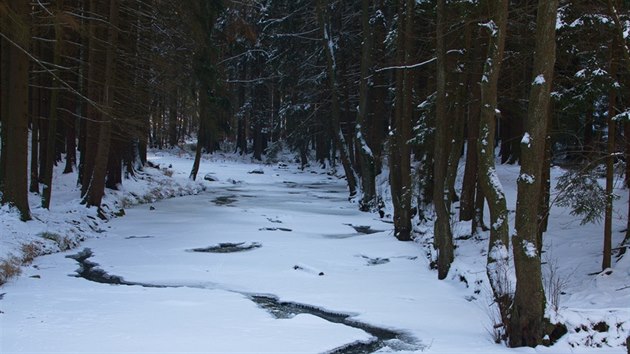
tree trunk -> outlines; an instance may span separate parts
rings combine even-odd
[[[97,144],[99,137],[100,124],[103,119],[101,110],[95,104],[102,101],[103,93],[103,81],[102,72],[104,72],[104,64],[102,58],[105,55],[102,44],[103,38],[102,30],[95,20],[89,20],[88,27],[88,50],[86,66],[87,66],[87,97],[91,101],[87,106],[87,119],[81,121],[80,151],[81,150],[79,169],[79,176],[81,183],[81,194],[83,203],[87,203],[87,195],[90,188],[96,160]],[[97,2],[93,0],[89,4],[89,10],[93,13],[103,13],[102,9],[97,8]]]
[[[475,189],[474,210],[473,217],[471,225],[471,235],[479,235],[479,230],[483,231],[487,231],[489,230],[484,223],[484,213],[485,197],[481,188],[479,180],[477,180],[474,185],[475,185]]]
[[[447,95],[453,97],[451,106],[452,114],[448,114],[452,117],[449,130],[448,137],[450,144],[446,177],[446,186],[449,191],[449,197],[447,205],[451,205],[454,201],[461,201],[455,188],[459,165],[460,160],[463,154],[465,136],[466,110],[468,98],[467,89],[470,83],[470,64],[473,56],[472,39],[470,24],[466,17],[466,11],[459,16],[466,20],[465,34],[462,39],[458,40],[456,45],[461,45],[465,53],[464,57],[460,60],[450,59],[455,62],[450,64],[449,67],[464,68],[463,70],[458,69],[451,73],[455,78],[449,88],[447,85]],[[446,57],[444,62],[449,63]]]
[[[122,182],[123,149],[127,146],[125,142],[121,140],[115,140],[112,138],[112,142],[110,145],[107,168],[106,178],[106,182],[105,187],[109,189],[118,190]],[[117,134],[112,133],[113,137]]]
[[[624,39],[624,29],[619,17],[618,10],[621,8],[618,0],[608,0],[608,6],[609,12],[615,24],[616,35],[621,48],[624,59],[625,59],[626,66],[630,71],[630,48]],[[625,180],[626,187],[630,189],[630,123],[626,120],[624,123],[624,135],[626,139],[625,148],[626,163]],[[622,243],[622,245],[630,245],[630,199],[629,197],[628,214],[628,219],[626,229],[626,234]],[[628,337],[626,343],[627,343],[628,353],[630,354],[630,337]]]
[[[616,130],[616,121],[614,120],[616,104],[616,91],[614,87],[609,93],[608,126],[608,133],[606,163],[606,192],[607,200],[605,208],[604,229],[604,242],[603,247],[602,270],[603,271],[612,266],[611,260],[612,254],[612,232],[613,204],[614,198],[613,194],[614,182],[614,170]],[[617,72],[618,71],[616,53],[618,45],[617,37],[613,37],[610,52],[610,75],[613,80],[616,80]]]
[[[556,54],[555,31],[558,0],[538,0],[536,40],[533,69],[533,79],[530,90],[529,103],[525,133],[521,142],[521,171],[517,181],[518,189],[514,242],[513,247],[516,276],[516,289],[510,319],[509,335],[511,347],[527,346],[534,347],[541,343],[543,337],[545,300],[541,269],[541,255],[538,244],[539,222],[539,212],[542,195],[543,172],[541,163],[545,158],[551,91]]]
[[[331,122],[332,136],[335,147],[339,150],[340,157],[346,177],[349,190],[349,197],[352,198],[356,195],[357,183],[357,177],[350,160],[350,154],[340,124],[339,84],[336,75],[336,65],[333,39],[323,0],[318,0],[316,11],[322,37],[322,44],[326,59],[327,73],[331,99]]]
[[[508,12],[508,0],[490,1],[490,20],[484,24],[489,33],[488,52],[484,66],[481,84],[481,111],[478,149],[479,167],[479,183],[489,205],[491,226],[487,258],[487,271],[490,284],[501,313],[504,326],[507,322],[507,315],[511,298],[507,274],[509,268],[508,263],[509,231],[507,206],[502,187],[496,172],[494,154],[497,106],[497,87],[504,50]]]
[[[40,114],[39,110],[40,98],[40,87],[35,87],[31,89],[31,150],[30,173],[30,182],[29,191],[32,193],[39,194],[39,137],[40,131],[39,126]],[[35,86],[42,86],[39,82],[39,78],[35,78]],[[37,54],[37,48],[31,49]]]
[[[451,144],[449,137],[450,124],[447,109],[446,68],[445,25],[445,0],[437,0],[437,23],[436,42],[437,68],[436,81],[437,89],[434,158],[434,179],[433,200],[437,218],[434,225],[434,241],[438,254],[438,279],[444,279],[447,275],[454,257],[450,211],[450,190],[446,184],[449,155]]]
[[[39,90],[39,99],[38,103],[39,121],[38,129],[39,141],[38,145],[39,149],[38,156],[39,154],[39,164],[38,171],[39,183],[41,183],[45,173],[47,157],[49,153],[47,148],[48,148],[49,123],[51,90],[45,89],[53,86],[52,77],[47,75],[37,75],[41,77],[38,80],[42,86]],[[52,52],[46,48],[46,45],[40,45],[40,55],[44,60],[52,62]]]
[[[393,121],[391,125],[394,129],[390,136],[390,181],[394,215],[395,237],[401,241],[411,241],[411,200],[412,196],[411,181],[411,152],[408,143],[411,137],[412,89],[412,74],[410,70],[398,69],[395,74],[396,84],[396,96]],[[413,24],[413,0],[398,0],[398,10],[399,22],[396,55],[398,63],[405,66],[411,59],[411,39]]]
[[[66,174],[73,172],[76,164],[76,137],[75,120],[73,116],[69,116],[66,125],[65,133],[66,147],[66,160],[65,167],[63,173]]]
[[[79,100],[74,98],[74,94],[64,93],[62,100],[62,106],[68,111],[64,113],[60,112],[63,125],[63,129],[65,142],[65,164],[63,174],[68,174],[74,172],[77,164],[77,129],[78,125],[76,116],[84,116],[85,112],[83,108],[85,104],[85,100]],[[78,44],[70,48],[64,55],[69,57],[76,58],[82,62],[85,60],[85,47],[79,44],[82,42],[81,35],[77,32],[69,32],[69,40]],[[64,71],[61,76],[66,82],[75,81],[77,91],[82,91],[84,86],[81,80],[84,75],[83,70],[70,71],[72,72]],[[70,6],[77,8],[82,5],[72,1]]]
[[[360,204],[361,211],[369,211],[376,208],[376,189],[375,182],[376,172],[373,152],[368,142],[369,141],[368,108],[369,97],[368,74],[371,66],[372,52],[372,36],[369,18],[370,18],[370,0],[362,0],[362,9],[361,18],[363,34],[363,41],[361,59],[359,96],[359,104],[357,116],[356,131],[356,146],[360,159],[362,190],[363,195]]]
[[[20,211],[21,220],[26,221],[31,219],[28,196],[28,106],[29,58],[23,50],[27,50],[30,37],[30,6],[28,2],[21,0],[9,0],[8,7],[15,14],[11,19],[3,13],[2,20],[9,27],[8,36],[13,43],[8,43],[3,37],[2,56],[7,59],[4,63],[7,76],[5,83],[6,87],[2,87],[2,91],[7,92],[2,103],[4,117],[2,121],[3,139],[6,143],[2,147],[2,166],[0,166],[2,174],[2,203],[7,203],[16,207]],[[16,44],[22,48],[16,48]]]
[[[262,118],[258,116],[254,118],[253,147],[253,158],[258,161],[262,161],[264,135],[262,131],[262,126],[261,122]]]
[[[59,98],[59,91],[61,88],[57,79],[52,77],[52,84],[50,96],[49,117],[48,122],[47,153],[45,163],[45,169],[41,171],[43,185],[42,198],[41,200],[43,208],[50,209],[51,196],[52,192],[52,181],[54,164],[56,157],[57,118]],[[61,55],[63,35],[62,30],[62,25],[59,21],[59,19],[55,19],[54,29],[55,37],[55,41],[53,51],[53,63],[56,69],[61,65]],[[63,0],[56,1],[56,7],[55,11],[58,13],[63,11]]]
[[[112,121],[114,97],[114,85],[116,58],[116,51],[118,35],[118,21],[119,9],[118,0],[111,0],[109,4],[109,25],[107,39],[107,45],[104,72],[103,94],[100,101],[103,105],[105,111],[99,124],[97,146],[95,154],[95,161],[85,200],[88,207],[93,206],[100,208],[105,188],[105,181],[109,157],[111,141]]]
[[[470,57],[470,66],[472,74],[469,74],[469,81],[467,86],[469,94],[469,102],[467,113],[467,130],[466,153],[466,162],[460,202],[460,220],[465,221],[474,220],[475,214],[475,199],[478,180],[478,158],[477,154],[478,144],[480,117],[480,87],[479,83],[482,77],[482,60],[483,47],[481,41],[477,41],[474,46],[473,53]],[[472,227],[472,234],[476,233],[476,227]],[[475,33],[480,33],[476,30]]]
[[[552,139],[550,133],[552,130],[552,102],[550,102],[548,111],[549,119],[547,119],[547,124],[545,140],[545,149],[542,169],[540,207],[539,205],[538,218],[539,225],[538,230],[537,242],[538,252],[542,255],[543,243],[543,234],[547,231],[549,218],[549,214],[551,209],[550,203],[551,183],[551,175],[552,146]]]
[[[376,176],[382,172],[382,161],[383,145],[386,139],[388,117],[390,113],[387,99],[389,82],[385,77],[385,73],[382,72],[378,73],[374,72],[372,77],[374,84],[370,91],[371,95],[372,115],[368,129],[370,133],[368,135],[369,139],[368,146],[371,147],[374,159]],[[374,13],[379,15],[374,18],[372,41],[373,48],[372,53],[373,58],[371,61],[377,66],[381,64],[386,56],[385,42],[386,34],[386,26],[383,11],[384,5],[382,0],[376,0],[374,3]]]
[[[206,91],[200,82],[200,87],[198,91],[199,97],[199,106],[198,110],[199,114],[199,134],[204,129],[203,124],[203,117],[208,114],[209,106],[209,100]],[[189,177],[192,181],[196,180],[200,165],[201,157],[203,149],[202,141],[198,138],[195,152],[195,156],[192,168]]]
[[[9,89],[10,85],[9,76],[9,64],[10,66],[9,53],[11,44],[3,38],[0,37],[0,192],[4,191],[4,185],[7,168],[7,158],[6,154],[7,142],[7,128],[9,112]],[[9,22],[4,15],[0,13],[0,19],[2,20],[2,24]],[[5,27],[0,27],[3,31]]]
[[[169,134],[169,146],[173,147],[177,146],[178,142],[178,116],[177,108],[178,94],[177,90],[175,90],[170,98],[169,113],[169,120],[168,124]]]

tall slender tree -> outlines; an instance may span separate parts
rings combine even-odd
[[[106,46],[103,50],[105,55],[103,66],[102,83],[99,94],[96,98],[100,105],[99,119],[93,123],[92,127],[96,145],[93,157],[92,171],[89,176],[89,180],[84,197],[84,201],[87,206],[93,206],[100,209],[102,199],[104,195],[107,170],[111,143],[112,127],[114,116],[114,81],[116,73],[116,53],[118,38],[119,8],[119,4],[118,0],[111,0],[108,9],[103,8],[110,25],[105,29],[94,30],[104,36],[96,39],[89,44],[96,47],[96,41],[105,39]],[[92,9],[101,9],[94,1]],[[100,55],[95,50],[90,55]],[[97,26],[100,24],[93,24]]]
[[[335,47],[336,47],[331,29],[331,25],[328,10],[329,4],[324,0],[317,0],[316,11],[321,38],[322,47],[326,60],[326,66],[328,86],[330,92],[331,108],[330,120],[331,134],[335,147],[339,152],[341,161],[346,177],[350,198],[353,198],[357,192],[357,176],[350,159],[351,158],[346,139],[342,131],[340,123],[341,117],[339,83],[337,77],[337,65]]]
[[[413,109],[412,99],[413,71],[405,67],[411,60],[413,51],[412,46],[414,0],[398,0],[398,22],[396,46],[396,60],[402,67],[395,71],[395,83],[396,93],[394,113],[391,124],[389,155],[390,184],[394,214],[395,237],[401,241],[410,241],[412,230],[411,223],[411,201],[412,197],[411,178],[411,150],[409,144],[411,137],[411,116]]]
[[[446,50],[445,41],[446,33],[445,14],[446,0],[437,0],[437,9],[436,54],[437,59],[436,64],[437,69],[436,80],[437,84],[435,137],[434,152],[434,183],[433,200],[437,218],[434,225],[434,237],[438,255],[438,278],[443,279],[447,277],[453,258],[453,246],[450,209],[450,198],[451,192],[447,185],[447,169],[451,143],[448,132],[450,128],[449,115],[447,107],[446,70]]]
[[[497,92],[500,70],[503,59],[508,12],[508,0],[486,0],[490,12],[488,21],[482,24],[488,35],[487,57],[485,61],[481,83],[481,111],[478,149],[479,171],[479,183],[489,205],[491,226],[487,257],[487,274],[502,316],[503,325],[507,325],[507,318],[511,297],[507,274],[509,270],[508,258],[509,234],[508,212],[504,192],[496,171],[494,149],[495,144],[496,118],[498,112],[497,101]]]
[[[541,256],[538,237],[540,225],[539,214],[542,196],[542,185],[544,176],[541,163],[545,158],[551,91],[556,54],[555,31],[558,0],[539,0],[538,5],[536,25],[536,41],[533,68],[533,78],[530,89],[528,113],[525,125],[525,133],[521,141],[521,168],[518,180],[515,232],[512,238],[516,276],[516,287],[510,319],[509,335],[511,346],[535,346],[541,343],[543,335],[543,320],[545,304],[544,290],[542,285]]]
[[[204,147],[208,148],[216,142],[212,141],[211,132],[212,128],[216,126],[216,117],[211,114],[211,104],[217,82],[216,55],[212,52],[216,50],[213,45],[212,34],[219,13],[223,8],[223,2],[219,0],[190,0],[186,2],[191,27],[192,37],[195,43],[195,52],[193,60],[193,70],[195,74],[195,84],[198,97],[198,117],[199,121],[198,138],[195,158],[190,175],[191,180],[195,180],[199,169],[201,154]]]
[[[357,150],[360,157],[362,198],[360,208],[365,211],[373,210],[376,206],[376,188],[375,184],[376,170],[375,158],[372,149],[369,145],[369,122],[368,105],[370,93],[368,80],[368,76],[372,63],[372,55],[373,40],[372,29],[370,25],[370,0],[362,0],[361,18],[363,37],[361,60],[359,91],[359,103],[357,115],[356,138]]]
[[[2,144],[0,152],[0,191],[2,195],[1,202],[15,206],[19,211],[23,221],[31,219],[28,197],[28,103],[29,59],[27,54],[30,38],[30,7],[28,2],[20,0],[10,0],[0,14],[2,21],[2,46],[1,51],[3,67],[2,76],[2,112]]]
[[[41,172],[43,184],[42,199],[42,207],[50,210],[50,206],[52,191],[53,169],[56,157],[55,150],[56,152],[58,114],[59,102],[59,95],[61,88],[59,81],[53,77],[50,97],[49,108],[48,131],[47,141],[46,147],[47,153],[44,165],[45,167]],[[60,0],[56,2],[53,17],[54,42],[53,47],[53,67],[58,68],[61,63],[61,56],[63,36],[63,26],[61,20],[64,9],[64,1]]]
[[[616,105],[617,95],[615,86],[609,90],[608,103],[608,112],[607,116],[608,136],[606,146],[606,156],[605,160],[606,170],[606,184],[605,188],[606,194],[606,199],[604,221],[604,227],[602,261],[602,272],[612,266],[612,224],[614,196],[613,192],[614,186],[614,168],[616,147],[615,145],[617,130],[617,123],[614,118],[616,114]],[[613,36],[610,47],[610,51],[609,74],[613,80],[617,79],[618,66],[617,55],[619,44],[616,36]]]

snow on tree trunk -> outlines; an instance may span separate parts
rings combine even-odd
[[[331,106],[332,112],[331,117],[332,135],[335,146],[339,151],[342,164],[346,176],[350,198],[353,198],[357,192],[357,177],[350,160],[350,153],[340,126],[340,113],[338,84],[336,76],[335,46],[330,31],[329,22],[326,15],[326,10],[323,3],[324,0],[318,0],[316,8],[317,16],[322,36],[322,44],[326,59],[329,88],[331,92]]]
[[[545,160],[545,153],[549,115],[550,94],[555,62],[555,31],[557,7],[557,0],[539,0],[537,13],[536,40],[533,69],[534,78],[531,84],[527,120],[525,124],[526,131],[521,142],[521,172],[517,181],[518,187],[515,230],[513,237],[513,248],[516,277],[516,286],[508,333],[511,347],[528,346],[534,347],[541,343],[543,336],[545,298],[542,280],[540,247],[539,243],[540,213],[542,194],[543,173],[541,161]]]
[[[372,51],[372,30],[369,23],[369,8],[370,0],[362,0],[362,11],[361,18],[363,34],[363,42],[361,58],[359,97],[359,105],[357,114],[356,133],[356,140],[357,150],[360,157],[362,199],[360,203],[360,209],[364,211],[368,211],[376,208],[376,189],[375,182],[376,172],[373,152],[368,143],[367,135],[368,133],[368,98],[369,94],[368,81],[368,72],[371,65]]]
[[[496,302],[501,312],[503,324],[507,325],[507,316],[511,299],[511,286],[508,281],[509,261],[508,253],[509,241],[509,231],[507,207],[504,192],[495,170],[494,147],[494,140],[496,128],[495,117],[497,113],[497,91],[499,75],[504,50],[508,12],[508,0],[503,0],[491,1],[490,20],[479,25],[487,30],[489,36],[487,58],[485,62],[481,82],[481,111],[479,131],[479,142],[477,147],[479,163],[479,180],[483,193],[487,199],[490,212],[491,225],[487,259],[487,272]]]
[[[395,129],[390,134],[390,182],[394,212],[395,235],[399,241],[411,241],[411,200],[412,196],[411,181],[411,152],[408,142],[411,137],[412,91],[412,71],[401,67],[395,72],[396,88],[395,112],[391,126]],[[397,46],[396,53],[397,61],[406,64],[410,61],[412,49],[411,35],[413,27],[413,0],[400,0],[398,6],[398,15],[400,19],[397,32]]]

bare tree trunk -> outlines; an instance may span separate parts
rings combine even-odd
[[[375,168],[375,174],[380,174],[382,170],[382,161],[383,145],[386,139],[386,122],[388,122],[389,111],[387,102],[388,86],[389,82],[385,78],[384,73],[375,73],[372,75],[374,84],[370,91],[373,115],[369,125],[369,146],[371,147],[374,158]],[[372,38],[373,50],[373,58],[372,62],[376,65],[380,64],[386,56],[385,41],[386,36],[384,16],[382,10],[384,6],[383,0],[374,0],[374,14],[378,14],[374,19]]]
[[[513,237],[513,246],[516,277],[516,287],[510,320],[509,335],[511,347],[527,346],[534,347],[542,342],[544,326],[545,295],[542,283],[541,256],[538,237],[540,224],[539,214],[542,196],[543,170],[541,163],[545,158],[551,91],[556,54],[555,31],[558,0],[538,0],[536,40],[533,69],[533,79],[530,90],[529,103],[525,133],[521,142],[521,171],[517,181],[518,191],[516,214],[515,233]]]
[[[6,40],[0,36],[0,192],[4,191],[5,178],[7,167],[6,145],[7,143],[7,128],[9,112],[9,89],[10,85],[9,76],[9,64],[10,66],[9,53],[11,44]],[[2,21],[0,24],[0,30],[6,30],[5,25],[8,27],[9,20],[2,14],[0,14],[0,18]]]
[[[2,87],[2,91],[7,91],[6,97],[3,93],[2,112],[4,116],[2,120],[3,140],[2,153],[1,179],[2,203],[7,203],[13,205],[19,210],[22,220],[26,221],[31,219],[28,197],[28,109],[29,105],[28,100],[29,60],[26,52],[30,38],[30,28],[29,24],[30,6],[28,2],[21,0],[10,0],[7,5],[14,14],[12,18],[2,13],[3,31],[6,25],[9,29],[8,36],[13,43],[7,43],[8,39],[2,38],[2,54],[5,67],[6,81],[2,80],[6,87]]]
[[[85,116],[85,111],[83,108],[86,103],[85,100],[70,99],[70,95],[66,95],[65,103],[62,103],[67,112],[63,114],[65,146],[66,153],[63,174],[68,174],[74,172],[77,165],[77,130],[79,125],[75,116]],[[77,32],[69,32],[70,40],[78,44],[69,50],[66,55],[82,62],[85,61],[85,46],[79,44],[82,42],[81,35]],[[65,81],[75,81],[77,90],[82,92],[84,87],[82,80],[83,74],[82,68],[71,72],[64,71]],[[71,6],[78,10],[83,6],[73,1]]]
[[[169,120],[168,124],[169,134],[169,146],[173,147],[177,146],[178,140],[178,111],[177,113],[178,94],[177,89],[170,98],[169,113]]]
[[[63,173],[65,174],[73,172],[76,164],[76,134],[75,121],[74,117],[70,116],[66,125],[66,152],[67,150],[65,167]]]
[[[539,225],[538,229],[537,242],[538,251],[541,255],[543,248],[543,234],[547,231],[549,218],[549,214],[551,209],[550,203],[551,183],[552,141],[550,133],[552,130],[552,103],[550,102],[548,111],[549,119],[547,119],[547,124],[545,140],[545,149],[542,169],[541,186],[541,194],[538,215],[538,221]]]
[[[113,138],[121,133],[117,129],[113,129],[110,136],[111,140],[108,157],[108,163],[106,169],[106,182],[105,187],[114,190],[119,190],[119,187],[122,183],[123,152],[127,145],[127,144],[124,140]]]
[[[208,114],[209,107],[208,96],[203,92],[206,91],[201,84],[198,91],[199,97],[199,106],[198,110],[199,114],[199,135],[204,128],[203,125],[203,117]],[[201,157],[203,149],[203,143],[198,139],[195,151],[195,156],[193,164],[189,178],[194,181],[196,180],[200,165]]]
[[[59,91],[61,88],[57,79],[53,78],[49,105],[50,103],[48,125],[47,152],[45,163],[45,168],[42,172],[43,189],[41,202],[43,208],[50,209],[51,196],[52,192],[52,183],[54,163],[56,156],[57,118],[57,112],[59,100]],[[61,55],[63,35],[62,25],[57,18],[54,23],[55,41],[53,51],[53,63],[56,69],[61,63]],[[56,7],[55,12],[60,13],[63,9],[63,0],[56,1]]]
[[[40,104],[40,87],[33,87],[31,90],[31,150],[30,173],[29,191],[32,193],[39,194],[39,184],[40,180],[39,167],[39,138],[40,130],[39,126],[40,114],[39,106]],[[42,86],[39,82],[39,76],[35,80],[35,86]],[[33,45],[32,49],[35,54],[38,50],[37,45]]]
[[[494,295],[502,316],[503,323],[507,326],[507,315],[511,298],[509,286],[507,282],[509,235],[508,213],[504,193],[496,172],[494,154],[497,106],[497,89],[505,42],[508,12],[508,0],[489,1],[490,13],[490,20],[484,24],[489,34],[488,52],[483,71],[481,83],[481,111],[478,150],[479,166],[479,182],[489,206],[491,226],[487,258],[487,272]]]
[[[336,76],[336,65],[333,41],[329,23],[327,19],[325,6],[323,5],[324,0],[318,0],[316,10],[322,38],[323,49],[326,57],[326,61],[328,77],[328,82],[331,93],[331,124],[333,141],[340,154],[340,158],[344,169],[348,185],[350,198],[352,198],[356,195],[357,185],[357,179],[356,174],[352,166],[347,144],[340,125],[340,110],[338,82]]]
[[[482,77],[482,59],[483,47],[481,41],[477,41],[474,46],[473,53],[470,59],[471,64],[470,67],[473,74],[469,74],[469,81],[467,87],[469,92],[468,119],[466,150],[466,162],[460,202],[460,221],[475,220],[476,200],[478,181],[478,154],[477,156],[480,118],[480,98],[481,96],[479,83]],[[476,232],[476,225],[473,225],[471,235]],[[483,196],[481,203],[483,207]]]
[[[481,188],[479,180],[474,182],[475,188],[474,211],[471,226],[471,235],[478,235],[479,230],[485,231],[489,230],[484,223],[484,213],[485,197]]]
[[[195,156],[192,169],[190,174],[189,177],[192,181],[196,180],[200,165],[200,163],[202,152],[202,147],[200,143],[198,142],[196,146],[195,152]]]
[[[434,179],[433,200],[437,218],[434,225],[434,241],[438,254],[438,279],[444,279],[447,275],[454,257],[452,234],[450,223],[451,219],[450,212],[450,191],[446,183],[449,155],[451,144],[449,137],[449,130],[451,126],[447,112],[446,65],[445,29],[445,6],[446,0],[437,0],[437,26],[436,39],[437,69],[436,82],[437,86],[434,161]]]
[[[99,137],[100,123],[103,119],[101,110],[96,105],[103,98],[103,79],[101,74],[104,70],[104,65],[102,59],[104,54],[102,46],[102,30],[95,20],[89,20],[88,27],[88,50],[86,66],[87,74],[87,96],[91,102],[87,107],[86,113],[88,119],[81,121],[81,125],[80,148],[81,152],[79,168],[79,176],[81,183],[81,194],[83,203],[87,203],[87,195],[92,179],[96,160],[97,144]],[[88,10],[94,13],[102,12],[102,10],[97,8],[97,2],[93,0],[88,3],[89,8]],[[98,34],[101,40],[96,39]]]
[[[609,92],[608,127],[608,133],[606,163],[606,192],[607,200],[605,209],[604,226],[604,242],[603,247],[602,270],[603,271],[611,267],[612,247],[612,230],[613,208],[614,169],[616,130],[616,121],[614,120],[616,104],[616,92],[614,88]],[[613,37],[610,52],[610,76],[615,80],[618,71],[616,53],[618,45],[617,37]]]
[[[361,18],[363,34],[363,40],[361,60],[359,98],[359,107],[357,115],[356,132],[356,148],[360,157],[362,197],[359,208],[363,211],[369,211],[375,209],[376,205],[376,188],[375,184],[376,170],[373,153],[371,148],[368,143],[371,139],[368,138],[369,131],[368,122],[368,104],[369,100],[368,73],[372,64],[372,30],[369,22],[370,0],[362,0],[362,9]]]
[[[111,141],[112,121],[114,97],[114,87],[116,50],[118,35],[118,21],[119,9],[118,0],[111,0],[109,10],[109,21],[110,25],[108,30],[107,41],[108,45],[106,52],[103,91],[102,101],[105,110],[105,114],[103,114],[99,129],[95,161],[86,197],[87,206],[93,206],[100,207],[105,188],[105,181],[107,170]]]
[[[411,181],[411,152],[408,144],[411,134],[410,122],[412,110],[412,74],[410,70],[400,69],[396,71],[396,97],[393,121],[391,125],[395,130],[390,137],[390,182],[394,214],[395,237],[402,242],[411,240],[411,200],[412,196]],[[399,0],[398,5],[399,26],[397,42],[396,57],[399,63],[403,65],[408,63],[411,58],[411,40],[413,25],[413,0]]]
[[[608,0],[608,6],[609,12],[615,24],[616,36],[621,48],[624,59],[625,59],[626,66],[630,71],[630,48],[624,39],[624,31],[623,26],[620,20],[618,12],[621,8],[618,0]],[[625,180],[626,187],[630,188],[630,123],[626,120],[624,123],[624,135],[626,139],[625,148],[626,163]],[[630,245],[630,199],[629,197],[628,214],[628,218],[626,230],[626,234],[622,243],[622,245]],[[626,343],[627,343],[628,353],[630,353],[630,337],[628,337]],[[608,179],[607,181],[607,187],[608,185]]]
[[[216,83],[216,69],[215,71],[216,58],[212,55],[211,36],[221,5],[221,1],[213,1],[197,0],[189,2],[188,10],[190,11],[191,18],[195,19],[191,25],[197,52],[193,59],[193,67],[196,78],[196,82],[199,99],[198,115],[199,125],[196,154],[194,163],[191,171],[190,178],[195,181],[199,168],[201,153],[204,147],[210,151],[213,144],[210,128],[215,128],[216,124],[216,119],[210,116],[210,96]]]
[[[264,142],[265,137],[262,131],[263,130],[262,121],[261,123],[262,118],[258,116],[254,118],[253,146],[253,158],[259,161],[262,161],[263,148]]]

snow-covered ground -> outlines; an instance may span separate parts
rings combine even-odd
[[[601,265],[602,225],[583,225],[565,209],[554,208],[545,242],[546,271],[554,271],[561,286],[557,309],[547,309],[553,319],[565,323],[570,331],[552,347],[510,349],[492,340],[493,314],[485,272],[486,234],[478,239],[457,239],[456,260],[446,281],[438,281],[427,257],[429,233],[410,243],[397,242],[392,234],[392,224],[375,214],[359,212],[356,204],[349,203],[344,181],[317,168],[301,170],[290,164],[249,164],[232,156],[214,155],[202,163],[199,180],[207,174],[217,181],[188,182],[187,178],[192,162],[188,155],[154,152],[150,159],[162,168],[148,168],[134,181],[126,181],[122,191],[109,194],[106,200],[113,214],[124,208],[126,216],[103,222],[79,204],[73,175],[57,175],[52,212],[34,208],[35,220],[24,224],[6,207],[0,210],[0,258],[8,259],[10,252],[20,257],[25,244],[36,243],[41,250],[55,252],[35,259],[20,275],[0,288],[0,353],[110,353],[223,352],[279,353],[326,352],[349,346],[358,352],[380,348],[380,352],[479,353],[626,353],[622,344],[630,331],[630,260],[627,255],[614,264],[611,274],[597,274]],[[627,190],[619,190],[614,231],[614,246],[621,241],[626,222]],[[517,167],[502,166],[499,170],[510,205],[514,205]],[[456,236],[470,234],[469,223],[455,223]],[[354,344],[375,342],[375,336],[380,338],[373,347]],[[163,197],[192,194],[160,201]],[[554,178],[562,172],[554,169]]]

